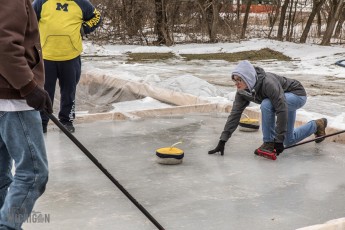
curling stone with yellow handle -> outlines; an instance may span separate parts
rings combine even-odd
[[[248,116],[244,114],[246,117],[247,118],[242,118],[239,123],[239,130],[242,131],[247,132],[251,132],[258,131],[260,127],[259,120],[257,119],[252,119],[248,117]]]
[[[182,162],[184,156],[184,154],[183,150],[180,149],[173,146],[183,142],[178,142],[169,147],[160,148],[156,150],[156,161],[161,164],[164,164],[171,165],[183,163]]]

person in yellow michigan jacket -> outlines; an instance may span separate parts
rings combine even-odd
[[[101,24],[101,16],[99,11],[87,0],[34,0],[33,5],[39,23],[40,37],[45,68],[46,79],[44,88],[48,93],[53,103],[57,80],[59,80],[60,92],[61,96],[60,103],[60,110],[58,116],[61,123],[71,132],[75,131],[73,124],[75,117],[75,100],[76,88],[80,78],[81,70],[81,62],[80,55],[83,49],[82,44],[82,35],[91,33]],[[49,119],[44,113],[41,113],[43,132],[47,132],[47,126]]]

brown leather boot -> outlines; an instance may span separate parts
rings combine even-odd
[[[326,134],[325,130],[327,126],[327,120],[326,118],[323,118],[315,120],[317,127],[317,129],[315,133],[314,133],[316,138],[318,137],[325,136]],[[326,138],[321,138],[317,140],[314,141],[317,143],[323,142],[322,141]]]

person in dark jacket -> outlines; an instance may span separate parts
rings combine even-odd
[[[224,146],[238,126],[242,113],[247,106],[252,102],[260,104],[262,120],[261,122],[263,137],[263,144],[255,151],[256,155],[260,151],[279,154],[284,151],[284,147],[297,143],[314,133],[317,138],[325,135],[325,129],[327,125],[327,118],[322,118],[317,120],[313,120],[299,127],[295,128],[296,110],[302,107],[306,103],[307,97],[305,89],[299,81],[281,76],[273,73],[265,72],[263,68],[253,66],[249,61],[245,60],[238,63],[232,74],[232,79],[236,85],[237,91],[231,112],[228,118],[218,144],[216,148],[207,153],[212,154],[219,152],[224,155]],[[317,144],[325,139],[321,138],[316,140]]]
[[[0,14],[0,230],[21,229],[22,224],[29,216],[37,199],[44,193],[46,184],[48,180],[48,165],[40,115],[37,110],[52,114],[52,106],[48,93],[43,89],[44,83],[44,69],[41,50],[37,19],[30,0],[12,0],[3,2]],[[13,160],[15,164],[14,177],[12,173],[12,164]]]

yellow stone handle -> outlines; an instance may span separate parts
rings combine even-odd
[[[180,141],[178,142],[177,142],[170,146],[170,150],[171,149],[176,145],[181,144],[184,142]]]

